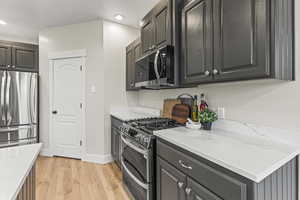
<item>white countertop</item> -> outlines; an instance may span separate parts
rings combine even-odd
[[[165,140],[191,152],[219,165],[258,183],[295,157],[300,153],[300,133],[293,133],[271,128],[259,127],[249,124],[230,121],[217,122],[212,131],[197,130],[193,130],[182,127],[164,130],[155,132],[155,135]]]
[[[24,182],[36,160],[41,148],[42,144],[40,142],[39,144],[35,144],[20,146],[13,147],[0,149],[0,200],[15,200],[19,192],[22,187]]]
[[[160,116],[160,110],[151,108],[143,107],[118,107],[111,109],[111,110],[110,114],[115,117],[123,121],[127,121],[129,120],[145,118],[150,117],[156,117]]]

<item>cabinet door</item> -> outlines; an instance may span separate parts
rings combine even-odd
[[[141,49],[141,43],[140,42],[136,44],[134,48],[134,62],[141,57],[142,54]]]
[[[11,64],[11,46],[7,44],[0,43],[0,68],[4,69],[8,68]]]
[[[215,48],[215,63],[214,78],[217,80],[238,80],[254,78],[262,78],[270,75],[269,62],[270,55],[269,54],[269,36],[270,32],[269,27],[269,14],[268,10],[270,1],[264,0],[229,0],[223,1],[219,0],[215,0],[214,6],[215,20],[214,18]]]
[[[212,6],[212,0],[194,0],[185,5],[182,11],[182,70],[182,80],[183,84],[190,84],[207,82],[212,80],[211,72],[213,65],[213,25],[212,21],[213,17]]]
[[[184,191],[184,189],[186,185],[186,176],[175,168],[173,167],[165,161],[158,157],[157,158],[157,200],[184,200],[186,199]]]
[[[115,129],[115,142],[114,146],[115,150],[113,151],[117,152],[115,154],[116,158],[116,162],[119,167],[121,167],[120,154],[120,134],[118,130],[119,129]]]
[[[37,72],[38,70],[38,47],[34,45],[28,45],[20,46],[22,45],[18,46],[13,46],[12,51],[12,62],[13,68],[17,70],[26,71]]]
[[[126,90],[133,90],[135,87],[135,64],[134,51],[133,47],[126,52]]]
[[[171,8],[171,2],[173,1],[163,0],[161,1],[160,1],[158,5],[154,8],[153,12],[154,16],[153,15],[154,21],[154,29],[155,47],[158,48],[167,44],[170,44],[171,42],[171,22],[170,13],[169,9]]]
[[[115,129],[114,127],[111,127],[111,153],[114,160],[116,160],[116,156],[115,145],[116,138]]]
[[[145,54],[150,51],[151,51],[154,44],[154,28],[152,16],[150,17],[149,15],[149,18],[144,19],[142,28],[141,29],[141,33],[142,53]]]
[[[223,200],[217,196],[210,191],[196,182],[189,178],[187,178],[187,186],[185,190],[186,190],[187,198],[187,200]]]

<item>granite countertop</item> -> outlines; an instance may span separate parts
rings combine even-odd
[[[160,110],[151,108],[143,107],[117,107],[119,108],[115,108],[111,109],[110,114],[115,117],[123,121],[127,121],[129,120],[145,118],[150,117],[159,117],[160,115]]]
[[[300,152],[300,134],[271,128],[262,127],[258,127],[254,125],[229,121],[223,121],[216,124],[212,131],[196,130],[187,129],[186,127],[182,127],[154,132],[154,134],[159,137],[182,148],[232,171],[245,177],[255,182],[260,182],[289,161],[297,156]]]
[[[6,148],[0,149],[0,200],[15,200],[25,181],[36,160],[41,148],[42,144],[41,143],[35,144],[20,146]]]

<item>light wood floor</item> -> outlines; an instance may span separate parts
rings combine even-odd
[[[37,200],[130,200],[130,199],[122,186],[122,177],[119,168],[114,164],[108,164],[102,165],[84,162],[78,160],[54,157],[55,158],[39,157],[37,163]]]

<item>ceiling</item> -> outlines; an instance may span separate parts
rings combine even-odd
[[[115,21],[114,16],[119,13],[125,17],[120,23],[135,27],[139,27],[139,20],[160,0],[7,0],[5,1],[1,1],[0,12],[0,20],[3,20],[7,22],[6,26],[0,26],[0,35],[16,37],[20,36],[24,38],[33,39],[37,38],[39,31],[49,27],[60,26],[64,25],[84,22],[100,18],[109,19],[107,20]]]

